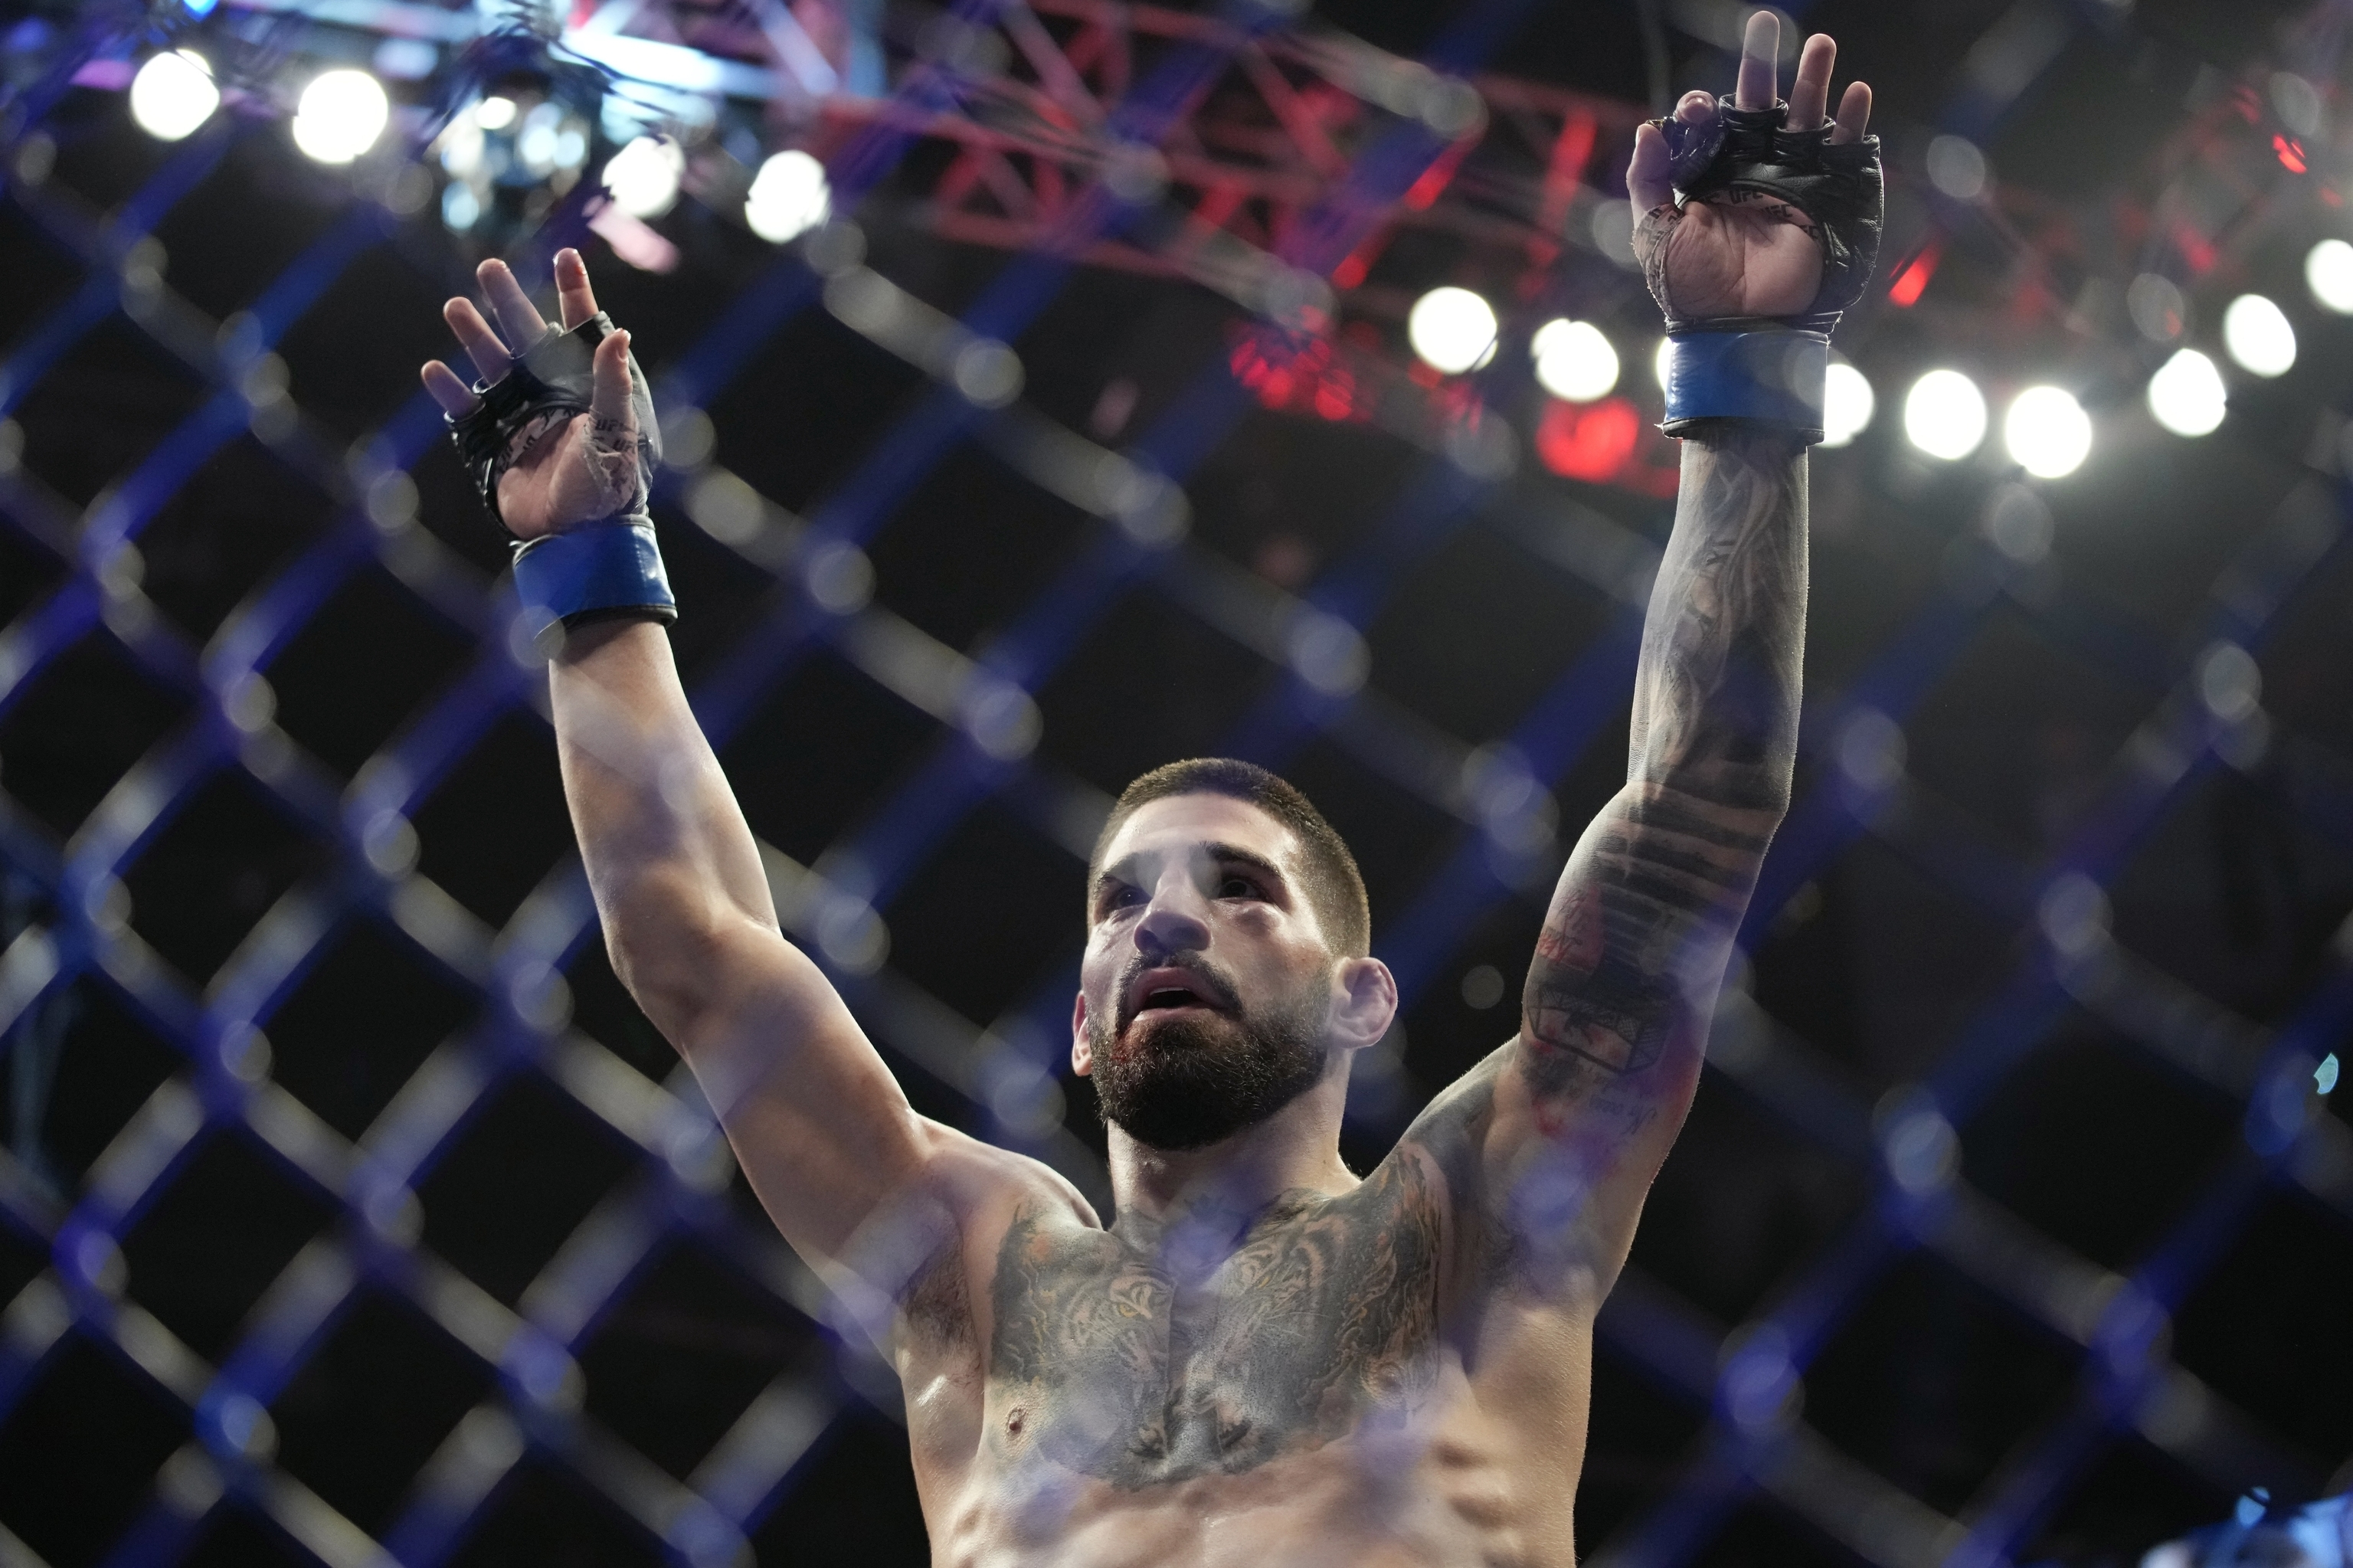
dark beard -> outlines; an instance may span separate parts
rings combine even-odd
[[[1098,1016],[1089,1018],[1093,1077],[1103,1118],[1149,1148],[1173,1151],[1200,1149],[1269,1118],[1314,1085],[1325,1068],[1320,984],[1310,994],[1260,1015],[1238,1010],[1161,1020],[1138,1030],[1142,1016],[1125,1022],[1122,1044]],[[1207,976],[1229,998],[1232,988],[1203,965],[1179,965]]]

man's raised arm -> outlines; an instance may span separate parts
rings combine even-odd
[[[1807,42],[1784,119],[1775,92],[1776,21],[1762,12],[1751,19],[1736,101],[1690,93],[1670,120],[1640,130],[1630,176],[1639,256],[1670,323],[1666,430],[1684,442],[1677,514],[1649,605],[1635,686],[1628,780],[1575,846],[1550,906],[1525,985],[1521,1033],[1488,1064],[1495,1085],[1483,1142],[1490,1201],[1527,1242],[1555,1206],[1529,1200],[1540,1189],[1578,1192],[1574,1226],[1605,1277],[1623,1259],[1647,1186],[1676,1134],[1696,1084],[1708,1018],[1768,842],[1788,803],[1799,714],[1807,577],[1807,447],[1819,438],[1830,329],[1866,281],[1877,245],[1880,181],[1866,87],[1850,87],[1833,124],[1825,115],[1835,46],[1820,35]]]
[[[566,797],[616,971],[653,1022],[694,1068],[763,1203],[796,1248],[818,1266],[847,1265],[886,1297],[896,1297],[953,1225],[932,1183],[943,1148],[969,1142],[917,1115],[827,980],[780,932],[756,844],[684,695],[663,625],[673,615],[645,505],[652,412],[621,334],[597,312],[581,259],[566,249],[555,263],[565,327],[549,328],[502,262],[485,262],[479,276],[500,328],[494,330],[468,300],[451,300],[444,313],[482,377],[481,397],[438,361],[423,373],[494,516],[518,538],[515,588],[527,611],[565,627],[551,665],[552,699]]]

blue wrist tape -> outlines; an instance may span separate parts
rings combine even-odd
[[[1682,436],[1690,426],[1704,420],[1736,420],[1788,430],[1810,444],[1821,440],[1830,340],[1826,332],[1780,328],[1765,330],[1694,331],[1671,334],[1665,365],[1665,417],[1661,429],[1670,437]]]
[[[537,634],[543,648],[560,641],[563,629],[596,620],[636,617],[670,624],[677,619],[676,605],[650,524],[624,522],[594,525],[544,536],[514,546],[513,576],[516,597],[533,620],[542,623]]]

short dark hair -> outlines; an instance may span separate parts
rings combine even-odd
[[[1191,758],[1168,763],[1137,778],[1118,796],[1090,855],[1087,882],[1092,891],[1112,839],[1136,810],[1152,801],[1185,794],[1211,793],[1239,800],[1257,807],[1289,829],[1302,844],[1306,896],[1333,950],[1340,957],[1367,957],[1370,949],[1370,908],[1361,872],[1345,842],[1300,789],[1260,766],[1231,758]]]

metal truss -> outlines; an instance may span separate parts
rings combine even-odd
[[[502,721],[545,726],[544,687],[507,594],[419,524],[413,469],[441,429],[422,394],[348,449],[290,397],[275,346],[395,226],[361,198],[231,323],[214,321],[164,283],[141,241],[242,133],[216,124],[110,215],[43,179],[27,116],[8,150],[8,200],[84,272],[79,291],[0,361],[0,413],[14,409],[100,325],[121,320],[205,387],[197,410],[83,509],[63,502],[0,425],[0,526],[56,578],[0,635],[0,716],[77,649],[94,649],[177,699],[185,714],[65,837],[0,792],[0,858],[37,906],[0,957],[0,1032],[21,1054],[76,993],[100,994],[171,1047],[176,1062],[71,1192],[0,1155],[0,1227],[50,1260],[0,1313],[0,1426],[80,1344],[187,1413],[195,1436],[162,1462],[108,1563],[174,1563],[230,1509],[259,1515],[308,1558],[334,1566],[447,1562],[481,1530],[525,1465],[554,1466],[680,1563],[739,1563],[814,1445],[878,1372],[841,1313],[739,1194],[707,1104],[682,1069],[655,1081],[574,1021],[564,978],[597,935],[576,856],[564,853],[495,930],[418,870],[415,816]],[[961,820],[993,801],[1051,851],[1082,857],[1108,802],[1051,761],[1035,694],[1123,590],[1139,589],[1241,648],[1276,676],[1223,747],[1274,767],[1324,741],[1455,824],[1451,856],[1378,934],[1409,1000],[1430,990],[1481,914],[1544,887],[1562,859],[1552,789],[1606,732],[1630,676],[1654,547],[1565,496],[1534,503],[1506,483],[1516,439],[1495,420],[1434,448],[1418,482],[1304,592],[1280,591],[1189,536],[1183,482],[1255,400],[1221,361],[1131,447],[1113,451],[1020,401],[1004,359],[1074,258],[1112,256],[1162,190],[1054,154],[1048,140],[965,143],[961,217],[1032,244],[958,320],[866,266],[849,224],[822,231],[734,302],[704,340],[657,372],[674,461],[656,502],[664,528],[716,552],[765,608],[692,695],[722,750],[788,669],[835,663],[923,718],[929,750],[814,864],[763,846],[780,914],[895,1063],[957,1096],[974,1129],[1045,1158],[1100,1195],[1104,1178],[1059,1121],[1053,1048],[1068,977],[1042,975],[1029,1003],[993,1021],[964,1018],[889,962],[892,906]],[[2258,649],[2299,591],[2346,557],[2342,503],[2273,518],[2215,585],[2191,642],[2097,641],[2085,650],[2159,694],[2054,857],[2020,865],[1905,770],[1900,726],[1989,617],[2022,609],[2052,639],[2083,641],[2081,607],[2037,596],[2027,566],[1982,540],[1961,544],[1943,583],[1843,691],[1816,694],[1803,742],[1812,779],[1777,845],[1749,936],[1859,839],[1881,843],[2022,935],[2016,967],[1908,1094],[1872,1107],[1736,984],[1718,1016],[1709,1064],[1725,1083],[1870,1181],[1867,1212],[1749,1322],[1724,1326],[1631,1271],[1601,1316],[1602,1344],[1707,1417],[1672,1494],[1594,1555],[1615,1565],[1690,1562],[1742,1500],[1761,1496],[1876,1564],[2008,1561],[2103,1444],[2131,1431],[2224,1487],[2260,1474],[2319,1482],[2323,1468],[2170,1359],[2160,1330],[2266,1192],[2294,1190],[2353,1224],[2353,1142],[2306,1092],[2314,1061],[2353,1023],[2353,968],[2342,958],[2284,1028],[2238,1019],[2116,942],[2101,920],[2103,885],[2200,778],[2246,754],[2261,715],[2213,702],[2200,682],[2199,650]],[[1398,113],[1352,145],[1293,71],[1342,69],[1256,12],[1219,18],[1122,80],[1113,10],[1039,10],[1081,25],[1049,48],[1082,83],[1019,99],[1040,124],[1092,103],[1158,154],[1198,223],[1316,278],[1343,272],[1441,170],[1461,170],[1466,128]],[[1973,1114],[2075,1005],[2244,1118],[2241,1147],[2158,1244],[2121,1271],[2083,1258],[1959,1179],[1954,1154]],[[1959,1516],[1943,1515],[1842,1452],[1802,1419],[1803,1373],[1877,1277],[1919,1252],[1939,1256],[2074,1356],[2080,1379]],[[713,1255],[790,1312],[822,1355],[756,1393],[681,1480],[583,1409],[583,1359],[600,1325],[670,1245]],[[1490,530],[1605,625],[1501,743],[1472,747],[1381,695],[1364,634],[1422,562],[1464,529]],[[273,1407],[368,1300],[430,1325],[488,1380],[373,1533],[280,1462]],[[1016,617],[959,650],[875,604],[866,550],[931,463],[969,448],[1094,520],[1054,581]],[[542,1087],[627,1150],[628,1171],[510,1306],[424,1243],[419,1192],[497,1095],[520,1083]],[[787,318],[819,309],[925,374],[926,390],[836,488],[796,514],[726,467],[702,413]],[[126,1288],[121,1245],[219,1139],[237,1139],[333,1216],[273,1282],[217,1360],[201,1356]],[[268,672],[346,583],[377,570],[470,651],[459,670],[345,783],[277,723]],[[359,929],[468,999],[469,1013],[352,1137],[281,1081],[268,1031],[320,962]],[[226,779],[254,793],[316,856],[206,981],[178,974],[124,916],[123,881],[206,787]],[[332,499],[332,518],[195,646],[142,591],[138,541],[163,506],[226,448],[248,444]],[[940,116],[988,125],[981,77],[922,67],[828,159],[845,213]],[[1293,143],[1249,179],[1200,173],[1228,151],[1193,117],[1223,72],[1239,71]],[[1487,5],[1447,37],[1416,82],[1461,79],[1510,10]],[[1374,1079],[1356,1119],[1392,1130],[1408,1109]],[[1567,99],[1531,116],[1557,154],[1577,108]]]

